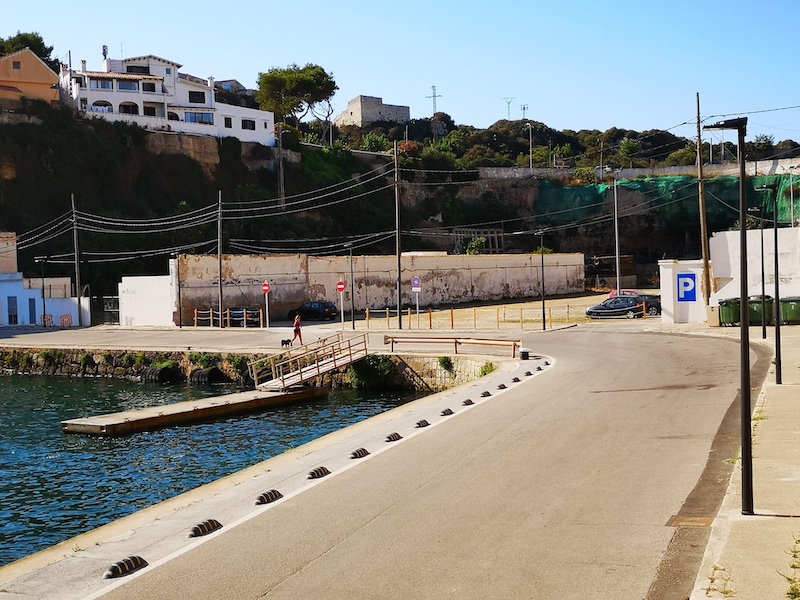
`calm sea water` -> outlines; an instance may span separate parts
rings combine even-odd
[[[62,434],[60,421],[235,392],[231,387],[193,388],[186,386],[163,387],[102,379],[86,380],[57,378],[0,376],[0,566],[271,457],[326,434],[413,400],[414,392],[367,392],[356,390],[333,390],[327,399],[272,409],[264,413],[234,417],[223,421],[172,428],[120,438],[99,438]]]

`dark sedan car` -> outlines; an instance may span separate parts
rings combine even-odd
[[[289,311],[288,316],[289,320],[292,320],[299,314],[302,320],[335,320],[339,315],[339,311],[335,304],[330,302],[323,302],[315,301],[313,302],[308,302],[297,308]]]
[[[587,316],[594,319],[599,318],[622,317],[633,318],[642,317],[645,310],[649,316],[655,316],[661,313],[661,302],[659,296],[651,295],[627,295],[608,299],[604,301],[599,305],[589,308],[586,312]]]

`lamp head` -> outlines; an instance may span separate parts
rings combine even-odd
[[[709,125],[703,127],[704,130],[712,130],[733,129],[741,131],[743,134],[746,133],[747,121],[748,121],[747,117],[739,117],[741,118],[728,119]]]

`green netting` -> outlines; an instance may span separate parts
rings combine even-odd
[[[617,181],[618,198],[624,193],[626,210],[630,211],[633,203],[640,208],[635,212],[656,211],[661,219],[689,219],[699,217],[698,189],[697,178],[682,176],[678,177],[656,177]],[[571,187],[548,180],[541,180],[536,204],[538,225],[555,226],[588,221],[595,217],[607,214],[613,210],[613,184],[600,184],[578,187]],[[747,205],[753,207],[763,207],[766,215],[771,215],[776,194],[771,191],[761,192],[754,188],[777,185],[778,209],[778,223],[789,223],[792,219],[792,195],[800,197],[800,181],[794,181],[794,193],[790,189],[790,177],[782,175],[749,177],[746,181]],[[717,224],[719,228],[727,228],[738,219],[739,201],[739,177],[726,176],[705,180],[706,210],[709,221]],[[635,192],[638,197],[632,202],[630,192]],[[800,218],[800,211],[795,207],[794,212]]]

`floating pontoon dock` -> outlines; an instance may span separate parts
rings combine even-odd
[[[168,427],[218,419],[234,415],[259,411],[276,406],[306,400],[311,400],[327,396],[329,390],[325,388],[306,387],[293,390],[277,391],[260,390],[231,394],[198,400],[162,405],[92,417],[67,420],[61,422],[62,432],[113,437]]]

